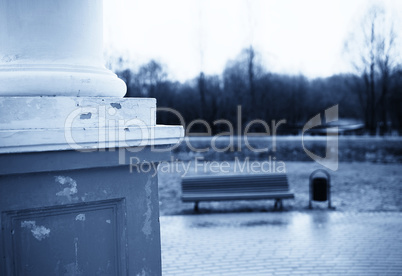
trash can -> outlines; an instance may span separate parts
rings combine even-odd
[[[321,202],[329,200],[328,199],[328,179],[324,177],[316,177],[312,179],[312,200],[317,201],[321,201]]]
[[[331,204],[330,185],[330,176],[328,172],[322,169],[318,169],[313,172],[310,176],[310,196],[309,207],[311,210],[312,206],[312,201],[317,201],[321,202],[328,201],[328,208],[332,208]]]

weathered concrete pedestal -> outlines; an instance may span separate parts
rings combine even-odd
[[[170,155],[169,145],[176,143],[182,135],[182,128],[174,126],[158,126],[152,121],[155,105],[154,99],[86,98],[0,98],[0,140],[0,186],[1,238],[0,246],[2,250],[1,275],[161,275],[159,221],[159,206],[156,170],[156,164],[162,160],[167,160]],[[20,109],[14,108],[18,102]]]
[[[183,135],[182,126],[156,126],[156,99],[123,99],[126,89],[125,83],[103,66],[102,53],[102,0],[0,0],[0,237],[0,275],[161,275],[161,266],[159,224],[159,205],[157,185],[156,164],[169,158],[170,146],[178,142]]]

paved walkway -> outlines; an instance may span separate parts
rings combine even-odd
[[[348,213],[324,211],[303,212],[251,213],[174,216],[161,216],[162,259],[163,275],[366,275],[402,275],[402,213]]]

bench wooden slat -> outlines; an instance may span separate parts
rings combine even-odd
[[[207,177],[200,179],[202,178],[186,177],[182,179],[187,183],[196,182],[206,182],[210,183],[210,182],[215,180],[228,182],[233,181],[238,181],[242,182],[247,181],[256,181],[254,182],[269,180],[275,181],[276,180],[281,181],[286,181],[286,176],[265,177],[237,177],[233,175],[229,175],[231,176],[225,176],[225,178],[219,177]]]
[[[188,181],[184,180],[184,182],[186,185],[197,184],[201,183],[207,185],[211,185],[219,183],[225,184],[238,183],[287,183],[287,180],[285,179],[277,180],[279,179],[263,179],[258,181],[248,180],[247,179],[241,180],[232,179],[228,180],[214,179],[207,179],[209,180],[195,181]]]
[[[289,199],[294,198],[294,195],[290,193],[255,193],[233,194],[227,194],[224,193],[220,194],[203,194],[185,195],[187,196],[181,198],[184,202],[205,201],[213,201],[234,200],[238,200],[261,199]]]
[[[238,190],[218,189],[207,189],[209,190],[203,189],[204,190],[199,189],[201,190],[192,190],[186,191],[182,194],[184,195],[189,194],[201,194],[216,193],[216,192],[232,194],[243,193],[256,193],[263,192],[267,193],[284,192],[289,192],[289,190],[283,189],[246,189]]]
[[[201,186],[185,187],[184,186],[183,191],[203,190],[226,189],[227,190],[232,190],[237,191],[235,190],[252,189],[267,189],[265,190],[277,189],[288,190],[288,186],[277,185],[268,187],[264,186],[248,185],[247,184],[243,186],[221,186],[199,187]]]
[[[185,183],[184,188],[194,189],[192,188],[202,187],[206,189],[215,188],[213,187],[232,188],[243,187],[247,186],[252,187],[269,187],[267,188],[274,187],[283,187],[287,188],[289,184],[283,183],[281,183],[277,182],[279,183],[274,183],[270,185],[269,184],[259,183],[230,183],[226,184],[218,183],[214,185],[204,185],[204,183],[191,184],[191,185],[186,184]]]
[[[257,181],[226,181],[222,182],[218,179],[214,179],[210,181],[212,182],[206,182],[202,181],[196,182],[186,182],[186,180],[184,186],[194,186],[199,185],[208,186],[223,185],[221,186],[228,185],[228,186],[237,185],[253,184],[260,185],[272,185],[276,184],[283,185],[287,185],[287,181],[282,180],[280,181],[276,180],[272,181],[268,180],[262,181],[255,182]]]

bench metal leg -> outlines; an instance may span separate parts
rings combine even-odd
[[[282,199],[277,199],[275,200],[274,209],[277,209],[282,210],[283,208],[283,206]]]
[[[194,208],[194,212],[198,212],[199,210],[199,202],[195,202]]]

